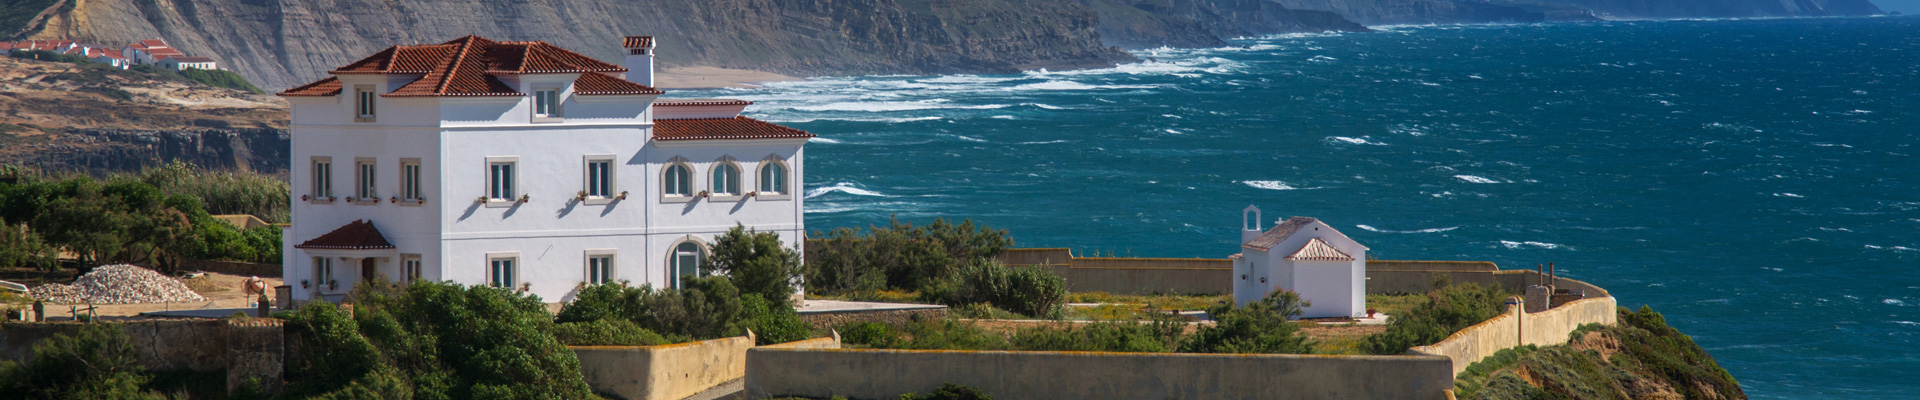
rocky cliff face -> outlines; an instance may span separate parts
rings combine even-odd
[[[1243,36],[1291,32],[1368,31],[1365,27],[1327,11],[1294,10],[1270,0],[1078,0],[1099,14],[1100,23],[1097,29],[1104,43],[1125,48],[1182,47],[1212,47],[1224,45],[1224,39]]]

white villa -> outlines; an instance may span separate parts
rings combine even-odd
[[[804,146],[812,134],[738,115],[750,102],[735,100],[661,100],[653,85],[653,38],[626,37],[626,67],[606,63],[542,42],[502,42],[469,35],[440,44],[395,46],[329,72],[334,76],[282,92],[292,105],[292,224],[284,237],[284,276],[295,300],[338,299],[358,282],[376,276],[407,280],[421,279],[512,288],[534,294],[549,302],[568,301],[584,285],[625,281],[662,287],[679,287],[679,276],[695,273],[716,236],[739,224],[763,232],[774,232],[797,250],[803,241],[802,187]]]
[[[1250,206],[1243,210],[1242,253],[1232,255],[1235,303],[1240,306],[1258,300],[1276,289],[1284,289],[1297,293],[1312,305],[1303,308],[1303,318],[1343,317],[1364,317],[1367,248],[1317,219],[1306,217],[1293,217],[1280,222],[1270,230],[1262,231],[1260,209]]]

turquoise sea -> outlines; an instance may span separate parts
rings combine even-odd
[[[1920,17],[1839,19],[1723,20],[1389,27],[1370,33],[1284,35],[1234,40],[1228,48],[1138,51],[1144,62],[1103,69],[998,75],[868,76],[779,83],[761,89],[676,92],[676,97],[738,97],[756,101],[749,114],[819,134],[807,149],[807,225],[814,230],[885,223],[890,216],[921,223],[936,217],[968,218],[1011,231],[1018,245],[1153,257],[1222,257],[1237,251],[1238,211],[1250,203],[1264,208],[1268,220],[1293,215],[1320,217],[1388,259],[1490,260],[1510,269],[1554,261],[1562,274],[1608,287],[1626,306],[1650,305],[1709,350],[1755,398],[1920,398],[1920,149]]]

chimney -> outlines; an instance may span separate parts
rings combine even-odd
[[[626,36],[623,41],[623,47],[626,51],[625,66],[629,70],[624,77],[629,81],[650,87],[654,87],[654,74],[655,70],[654,49],[655,45],[653,36]]]
[[[1242,245],[1260,236],[1264,232],[1261,225],[1261,210],[1255,206],[1250,205],[1243,210],[1243,228],[1241,237]]]

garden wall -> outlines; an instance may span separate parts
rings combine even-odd
[[[905,393],[931,391],[946,382],[974,387],[997,398],[1012,399],[1321,399],[1330,398],[1443,399],[1454,384],[1447,357],[1432,356],[1335,356],[1246,354],[1177,354],[1151,353],[807,349],[761,347],[748,350],[745,394],[750,398],[791,395],[811,397],[893,398]]]
[[[118,327],[127,334],[132,347],[139,349],[138,362],[149,370],[158,371],[190,370],[195,371],[225,371],[229,390],[251,378],[257,378],[271,390],[277,390],[282,378],[284,361],[284,331],[281,321],[274,319],[167,319],[124,322],[102,322]],[[46,322],[42,323],[0,323],[0,359],[23,360],[32,354],[33,345],[56,335],[73,335],[87,324],[70,322]]]
[[[631,400],[653,399],[678,400],[744,376],[748,349],[755,347],[753,335],[685,343],[655,346],[568,346],[580,361],[581,373],[594,392]],[[767,347],[804,349],[839,348],[838,334],[832,337],[771,345]]]
[[[1611,325],[1617,322],[1616,303],[1614,297],[1598,297],[1573,301],[1545,311],[1534,313],[1525,313],[1522,306],[1509,306],[1505,313],[1454,333],[1439,343],[1411,348],[1409,354],[1444,356],[1452,360],[1452,372],[1457,375],[1472,364],[1503,349],[1529,344],[1540,346],[1564,344],[1568,341],[1570,333],[1581,325],[1595,323]]]

